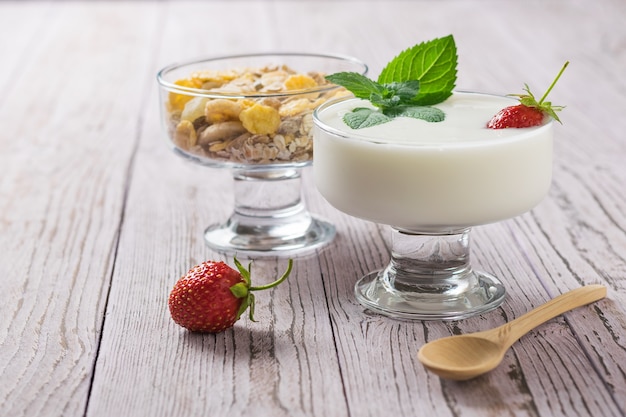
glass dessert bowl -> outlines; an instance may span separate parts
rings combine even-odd
[[[316,107],[328,100],[351,94],[344,89],[325,80],[324,75],[340,71],[367,73],[367,65],[350,57],[301,53],[261,53],[205,59],[167,66],[158,73],[157,78],[160,88],[160,103],[163,125],[169,144],[177,155],[206,167],[231,169],[233,177],[234,211],[225,222],[208,226],[203,235],[208,246],[220,252],[258,254],[290,254],[311,250],[329,243],[335,235],[334,226],[311,215],[301,197],[301,170],[312,163],[312,113]]]
[[[470,263],[470,227],[508,219],[529,211],[545,197],[551,184],[553,123],[548,117],[543,125],[531,128],[494,130],[486,128],[486,122],[501,109],[519,102],[511,98],[475,93],[454,92],[450,98],[435,106],[445,111],[446,119],[438,123],[400,117],[390,122],[354,131],[342,121],[343,115],[355,108],[371,106],[369,102],[351,97],[323,104],[314,112],[314,175],[317,188],[331,205],[348,214],[392,227],[391,260],[384,270],[371,272],[360,279],[355,286],[356,297],[366,308],[393,317],[415,319],[459,319],[486,312],[500,305],[506,295],[502,283],[490,274],[474,270]]]

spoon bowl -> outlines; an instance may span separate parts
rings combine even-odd
[[[466,380],[476,377],[492,370],[499,365],[509,347],[522,336],[534,328],[555,317],[565,312],[601,299],[606,296],[606,287],[599,285],[589,285],[565,293],[510,322],[493,329],[470,334],[446,337],[425,344],[418,352],[418,359],[427,369],[445,379],[460,380]]]
[[[426,368],[444,378],[456,380],[466,380],[487,372],[498,366],[504,356],[504,352],[498,343],[476,335],[460,335],[439,339],[424,346],[419,353],[419,359]]]

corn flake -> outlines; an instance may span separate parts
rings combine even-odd
[[[284,87],[289,91],[298,90],[303,90],[313,88],[319,86],[316,80],[309,76],[304,74],[296,74],[290,76],[286,79],[284,83]]]
[[[279,113],[275,108],[257,103],[241,112],[239,118],[246,130],[254,134],[272,134],[276,132],[281,122],[281,119]]]

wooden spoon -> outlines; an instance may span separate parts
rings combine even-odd
[[[433,341],[422,346],[418,353],[418,358],[426,368],[443,378],[455,380],[465,380],[470,379],[490,371],[499,365],[509,347],[521,337],[534,328],[555,317],[567,311],[599,300],[605,297],[607,290],[603,285],[590,285],[567,292],[510,322],[496,328],[476,333],[446,337]]]

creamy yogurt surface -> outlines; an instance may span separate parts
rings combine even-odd
[[[315,113],[313,166],[316,186],[324,198],[339,210],[357,217],[415,231],[435,231],[459,229],[506,219],[527,212],[544,197],[550,187],[552,167],[552,122],[533,128],[492,130],[485,126],[491,117],[504,107],[517,103],[514,99],[484,94],[455,92],[451,98],[435,106],[445,111],[446,117],[441,123],[401,117],[383,124],[356,130],[349,128],[342,119],[345,113],[357,107],[371,106],[367,101],[353,99],[322,105]]]
[[[343,122],[343,116],[357,107],[375,108],[369,101],[356,99],[339,102],[326,110],[320,117],[324,123],[333,128],[350,133],[351,135],[362,139],[380,142],[413,145],[452,143],[462,142],[479,141],[516,136],[521,133],[529,133],[539,128],[527,128],[522,132],[518,129],[490,129],[486,127],[487,122],[499,111],[508,106],[517,104],[520,102],[509,97],[472,93],[461,93],[457,92],[444,102],[432,106],[440,109],[447,115],[442,122],[428,122],[423,120],[407,117],[401,117],[394,119],[390,122],[362,129],[352,129]]]

